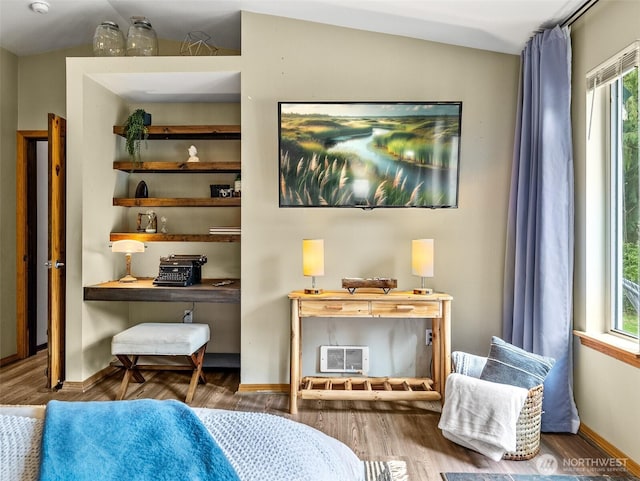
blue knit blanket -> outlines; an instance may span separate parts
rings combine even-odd
[[[108,402],[70,402],[52,401],[47,404],[41,450],[40,481],[94,481],[98,479],[102,481],[145,481],[182,480],[239,481],[236,472],[210,433],[189,407],[179,401],[171,401],[144,400]]]

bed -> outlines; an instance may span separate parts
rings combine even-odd
[[[343,443],[301,423],[271,414],[190,407],[180,401],[143,399],[131,401],[71,402],[52,401],[46,406],[0,406],[0,465],[2,469],[2,480],[110,480],[155,480],[278,481],[296,480],[313,481],[374,481],[405,479],[401,466],[385,463],[364,463]]]

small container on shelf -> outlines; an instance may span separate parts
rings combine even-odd
[[[210,193],[211,197],[215,198],[218,197],[222,197],[221,192],[222,191],[228,191],[230,187],[228,184],[210,184]]]
[[[118,24],[112,21],[104,21],[96,28],[93,39],[93,50],[94,56],[102,57],[125,56],[125,41],[123,33],[120,30]]]
[[[128,31],[126,46],[126,52],[127,56],[154,56],[158,55],[158,43],[156,33],[151,24],[145,17],[131,17],[131,24]]]

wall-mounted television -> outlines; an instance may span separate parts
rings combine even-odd
[[[279,207],[353,207],[369,209],[385,207],[457,208],[461,129],[462,102],[417,101],[413,102],[278,102],[279,134]]]

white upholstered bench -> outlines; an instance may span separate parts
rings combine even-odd
[[[192,401],[198,382],[206,383],[206,379],[202,369],[206,346],[210,338],[209,326],[205,324],[179,323],[141,323],[115,335],[112,340],[112,354],[116,356],[126,369],[121,385],[117,400],[124,399],[132,375],[136,382],[145,382],[140,370],[189,370],[193,371],[185,402],[188,404]],[[189,363],[173,365],[169,364],[138,364],[138,359],[142,356],[186,356]]]

